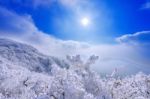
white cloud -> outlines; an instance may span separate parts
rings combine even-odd
[[[58,1],[62,4],[68,6],[73,6],[77,5],[80,1],[81,0],[56,0]]]
[[[96,54],[96,55],[100,56],[100,58],[96,65],[92,67],[99,72],[102,72],[111,71],[115,68],[119,68],[121,70],[120,71],[129,73],[130,72],[136,72],[140,70],[146,72],[150,72],[150,71],[147,70],[147,66],[150,65],[150,63],[148,59],[147,61],[145,57],[138,49],[138,47],[121,44],[109,45],[111,44],[99,45],[91,45],[86,43],[74,41],[66,41],[58,39],[39,30],[35,25],[30,15],[19,15],[14,12],[8,10],[4,8],[0,7],[0,16],[4,22],[0,24],[0,37],[4,37],[23,42],[31,45],[37,48],[42,52],[46,54],[64,58],[66,54],[67,55],[81,54],[84,58],[92,54]],[[122,38],[126,38],[129,36],[124,36],[119,38],[121,43]],[[135,35],[140,35],[140,33]]]
[[[3,35],[14,34],[19,34],[23,35],[27,33],[31,33],[32,32],[37,31],[37,29],[35,25],[34,25],[31,17],[29,16],[31,15],[22,15],[24,16],[18,15],[14,12],[8,10],[2,7],[0,7],[0,18],[1,20],[0,25],[1,33],[3,33]]]
[[[143,32],[139,32],[132,34],[127,34],[117,38],[116,40],[120,43],[123,43],[137,45],[150,45],[149,42],[150,44],[150,31],[141,31]]]
[[[53,4],[54,0],[31,0],[34,7],[45,6],[50,6],[51,4],[52,2]]]
[[[141,9],[150,9],[150,2],[146,2],[146,3],[142,5]]]
[[[18,6],[29,7],[35,8],[42,7],[47,7],[51,5],[54,1],[57,1],[55,0],[0,0],[0,3],[5,4],[14,3],[12,4],[17,4]]]
[[[17,14],[14,12],[8,10],[4,8],[0,7],[0,17],[2,21],[4,22],[0,23],[0,31],[1,37],[5,37],[10,38],[21,41],[27,43],[31,44],[43,50],[44,52],[51,53],[51,55],[55,55],[57,51],[57,55],[61,56],[62,54],[73,53],[74,53],[75,50],[79,48],[85,48],[89,45],[85,43],[80,44],[82,43],[78,44],[80,42],[72,41],[64,41],[56,38],[52,36],[42,32],[43,31],[38,30],[34,23],[29,15],[21,16]],[[73,50],[67,50],[67,48],[71,49]]]
[[[31,3],[37,7],[40,6],[50,6],[50,4],[57,3],[58,3],[64,6],[72,8],[77,7],[78,7],[83,4],[87,3],[89,0],[32,0],[33,2]],[[25,0],[27,1],[29,0]]]
[[[19,5],[27,7],[31,7],[35,8],[42,7],[50,7],[52,3],[53,4],[58,3],[64,6],[71,7],[75,7],[76,5],[76,7],[81,4],[86,2],[90,0],[11,0],[11,3],[19,4]],[[10,0],[1,0],[0,3],[5,4],[10,3]]]

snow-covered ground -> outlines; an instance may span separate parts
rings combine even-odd
[[[142,73],[137,74],[132,76],[121,78],[115,74],[115,71],[111,76],[107,75],[106,77],[102,77],[95,72],[90,69],[90,65],[94,64],[98,57],[93,55],[86,61],[82,61],[80,55],[74,56],[67,56],[65,61],[58,58],[50,56],[47,56],[41,53],[36,49],[30,46],[13,41],[6,39],[0,39],[0,99],[150,99],[150,75],[146,75]]]

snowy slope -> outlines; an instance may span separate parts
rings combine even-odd
[[[37,99],[34,97],[39,97],[36,95],[43,92],[42,88],[48,86],[52,81],[52,77],[47,75],[45,75],[41,73],[32,72],[25,68],[17,65],[15,65],[11,62],[1,57],[0,58],[0,99]],[[39,90],[39,93],[38,92]]]
[[[62,67],[68,67],[68,66],[64,61],[54,57],[44,55],[41,53],[36,49],[31,46],[24,44],[19,43],[11,40],[5,39],[0,39],[0,57],[5,58],[7,60],[8,60],[13,63],[19,66],[22,66],[30,70],[31,71],[41,72],[45,72],[50,73],[51,69],[51,65],[54,63],[55,63]]]
[[[90,65],[94,63],[99,57],[92,55],[87,61],[82,61],[80,55],[74,56],[67,56],[68,65],[64,61],[57,58],[44,55],[34,48],[28,45],[22,44],[11,40],[5,39],[0,39],[0,99],[150,99],[150,75],[146,75],[142,73],[137,74],[129,77],[121,78],[113,73],[113,75],[109,75],[104,78],[102,78],[95,72],[90,69]],[[61,68],[64,67],[69,67],[70,68]]]

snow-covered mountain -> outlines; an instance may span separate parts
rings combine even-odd
[[[65,67],[68,68],[68,64],[63,60],[61,60],[55,57],[49,56],[47,56],[41,53],[36,49],[31,46],[24,44],[20,43],[7,39],[0,39],[0,57],[1,57],[7,60],[12,63],[17,65],[20,66],[24,67],[30,70],[31,71],[39,72],[43,72],[50,73],[51,69],[51,65],[55,63],[56,64],[61,67]]]
[[[129,77],[121,78],[115,75],[114,71],[112,75],[109,75],[103,78],[95,72],[90,69],[90,65],[92,65],[99,57],[92,55],[87,61],[82,61],[80,55],[74,56],[67,56],[67,63],[64,61],[54,57],[44,55],[34,48],[28,45],[19,43],[11,40],[5,39],[0,39],[0,99],[150,99],[150,75],[146,75],[142,73],[137,74]]]

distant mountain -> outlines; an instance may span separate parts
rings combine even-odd
[[[7,39],[0,39],[0,57],[4,58],[4,59],[9,61],[10,62],[11,62],[16,65],[21,66],[30,70],[31,71],[39,72],[50,73],[51,69],[51,65],[54,64],[54,63],[63,68],[67,68],[70,66],[63,60],[61,60],[57,58],[52,56],[48,56],[41,53],[36,49],[31,46],[25,44],[19,43],[15,41]]]

